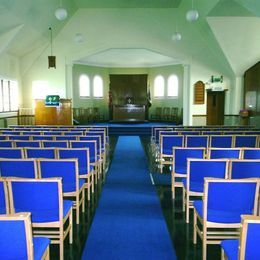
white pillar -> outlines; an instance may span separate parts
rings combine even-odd
[[[230,101],[231,106],[230,109],[232,114],[238,114],[241,108],[242,110],[243,106],[243,77],[240,76],[235,78],[235,82],[231,97],[230,98],[231,103]]]
[[[72,66],[73,68],[72,64],[66,64],[66,73],[65,71],[66,75],[65,77],[66,83],[65,81],[66,87],[66,98],[71,99],[73,99],[73,83],[72,70]],[[73,100],[72,101],[73,103]]]
[[[183,125],[189,126],[187,125],[192,125],[192,117],[190,109],[191,108],[190,93],[190,65],[184,64],[186,65],[183,65],[184,70],[183,77]]]

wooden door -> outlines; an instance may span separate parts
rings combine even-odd
[[[225,96],[225,92],[223,91],[208,91],[207,94],[207,125],[224,125],[224,112]]]

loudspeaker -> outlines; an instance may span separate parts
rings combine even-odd
[[[48,68],[56,68],[56,56],[48,56]]]

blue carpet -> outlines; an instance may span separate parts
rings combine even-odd
[[[166,225],[155,189],[150,180],[146,157],[141,145],[140,139],[136,136],[126,137],[119,137],[114,156],[102,193],[83,253],[82,259],[96,260],[97,259],[122,259],[145,260],[160,259],[164,260],[169,259],[176,259],[176,257]]]

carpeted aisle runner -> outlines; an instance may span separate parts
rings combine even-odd
[[[160,203],[155,190],[151,183],[149,175],[147,161],[139,137],[135,136],[121,136],[118,140],[113,159],[102,193],[84,250],[82,259],[97,260],[118,259],[122,260],[129,259],[140,259],[145,260],[158,259],[156,260],[176,259],[175,253],[172,244],[160,206]]]

